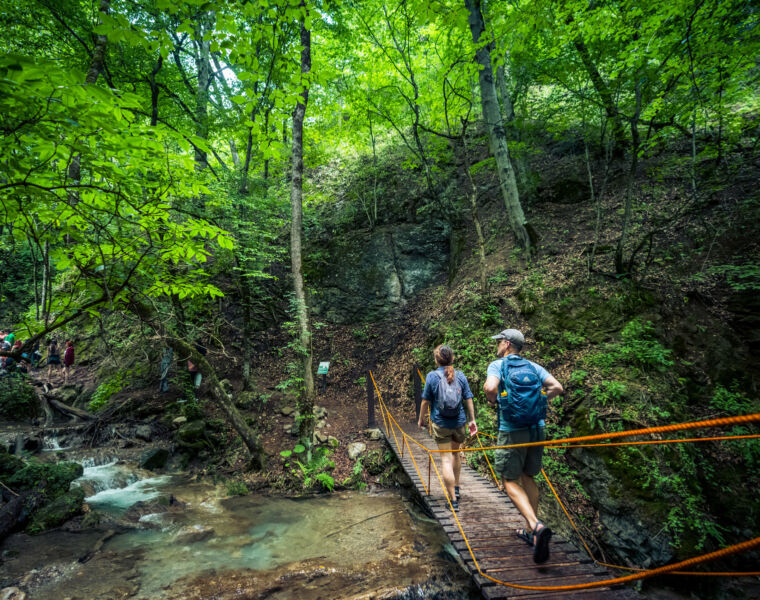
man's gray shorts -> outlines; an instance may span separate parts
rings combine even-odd
[[[498,450],[494,450],[494,469],[497,476],[509,481],[519,480],[522,474],[534,477],[541,471],[544,446],[537,446],[533,447],[524,447]],[[547,440],[544,426],[533,429],[531,437],[531,429],[524,429],[507,432],[499,431],[496,445],[501,446]]]

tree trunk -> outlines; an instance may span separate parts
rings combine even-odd
[[[133,297],[130,305],[133,312],[142,320],[152,325],[167,346],[173,349],[178,357],[190,359],[198,368],[208,383],[213,399],[218,407],[224,412],[231,425],[238,433],[251,454],[251,463],[254,469],[262,469],[265,461],[265,451],[257,433],[251,429],[235,406],[232,398],[223,389],[214,369],[204,356],[192,345],[177,335],[159,316],[150,306]]]
[[[299,432],[301,440],[310,453],[314,428],[314,387],[312,371],[311,337],[305,285],[303,280],[301,239],[302,233],[303,187],[303,126],[308,98],[308,85],[304,76],[311,71],[311,39],[310,32],[302,20],[301,27],[301,80],[306,86],[293,113],[291,175],[291,210],[292,214],[291,233],[291,258],[299,336],[299,346],[298,351],[301,355],[303,383],[298,405],[301,418]]]
[[[502,114],[508,141],[521,142],[521,137],[520,132],[515,123],[515,113],[513,100],[508,90],[506,69],[504,65],[500,65],[497,69],[498,90],[501,101]],[[516,175],[524,195],[530,191],[530,180],[526,163],[525,152],[520,152],[517,156],[513,156],[513,160],[516,171]]]
[[[591,80],[595,90],[599,96],[607,116],[610,121],[612,128],[612,136],[614,140],[613,149],[613,155],[619,158],[623,156],[625,149],[628,145],[621,117],[618,110],[612,94],[606,82],[602,77],[593,61],[589,51],[582,39],[580,37],[576,37],[573,43],[580,56],[586,70]]]
[[[149,81],[151,89],[151,121],[150,123],[152,127],[156,126],[158,122],[158,111],[159,89],[158,85],[156,82],[156,77],[163,64],[163,56],[159,54],[156,66],[154,68],[151,73]]]
[[[49,308],[50,301],[49,299],[51,286],[50,283],[50,272],[49,249],[49,241],[45,240],[42,259],[43,263],[42,268],[41,301],[41,307],[43,320],[46,328],[49,320]]]
[[[234,138],[230,138],[229,143],[230,151],[234,167],[238,170],[241,166],[241,163],[237,148],[236,142],[235,142]]]
[[[210,40],[204,40],[204,34],[211,30],[212,13],[206,13],[200,18],[195,30],[197,47],[196,62],[196,67],[198,75],[195,103],[196,135],[204,140],[208,140],[209,126],[208,112],[209,88],[211,81],[210,52]],[[208,153],[195,146],[195,155],[196,170],[202,171],[208,167]]]
[[[629,232],[632,212],[632,190],[638,167],[638,155],[640,139],[638,131],[638,123],[641,111],[641,78],[636,74],[637,80],[635,88],[635,109],[634,114],[631,120],[631,130],[633,143],[632,150],[631,163],[624,201],[624,211],[623,220],[621,226],[621,234],[616,247],[615,258],[615,264],[616,274],[621,275],[628,275],[632,270],[633,266],[630,261],[626,267],[623,259],[625,246]]]
[[[528,229],[528,225],[520,201],[514,172],[510,160],[505,130],[499,108],[488,46],[481,46],[476,50],[476,62],[480,65],[479,76],[482,110],[489,132],[491,149],[495,159],[502,193],[511,230],[515,236],[517,244],[530,255],[532,244]],[[469,13],[469,23],[474,44],[478,45],[485,30],[483,18],[480,7],[480,0],[464,0]]]

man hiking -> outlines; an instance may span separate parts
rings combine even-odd
[[[474,414],[473,396],[466,377],[461,371],[455,371],[453,364],[453,351],[449,346],[441,345],[434,349],[434,358],[438,368],[427,374],[421,402],[418,426],[424,429],[429,406],[430,412],[432,435],[440,450],[458,449],[467,437],[465,406],[469,417],[469,434],[474,435],[478,432]],[[454,511],[458,512],[460,495],[459,482],[461,467],[461,452],[441,452],[442,474],[447,493]]]
[[[497,446],[503,446],[540,441],[545,441],[545,422],[547,401],[564,392],[561,384],[542,367],[518,355],[524,344],[524,335],[516,329],[507,329],[491,338],[498,340],[497,360],[489,364],[484,389],[486,396],[491,403],[497,404],[498,430]],[[536,563],[545,563],[549,557],[549,547],[552,531],[537,518],[539,491],[533,478],[542,470],[543,445],[499,450],[494,451],[494,468],[497,475],[502,478],[505,490],[526,521],[527,528],[517,532],[517,536],[533,547],[533,558]]]

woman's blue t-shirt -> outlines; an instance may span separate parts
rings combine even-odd
[[[452,429],[458,428],[466,424],[466,416],[463,402],[460,406],[459,416],[455,418],[443,418],[438,414],[437,405],[437,393],[440,382],[440,377],[445,375],[444,367],[440,367],[433,371],[429,372],[425,379],[425,386],[422,394],[422,398],[430,403],[430,418],[437,426]],[[461,388],[463,401],[473,396],[466,377],[461,371],[455,371],[455,375]]]

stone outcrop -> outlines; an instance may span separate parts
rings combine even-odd
[[[380,227],[371,232],[356,232],[334,240],[329,249],[330,263],[320,266],[319,272],[314,274],[319,281],[314,285],[313,308],[316,316],[334,322],[341,323],[369,321],[385,316],[402,306],[446,272],[449,264],[449,241],[451,229],[446,221],[431,219],[419,224],[404,223]]]

